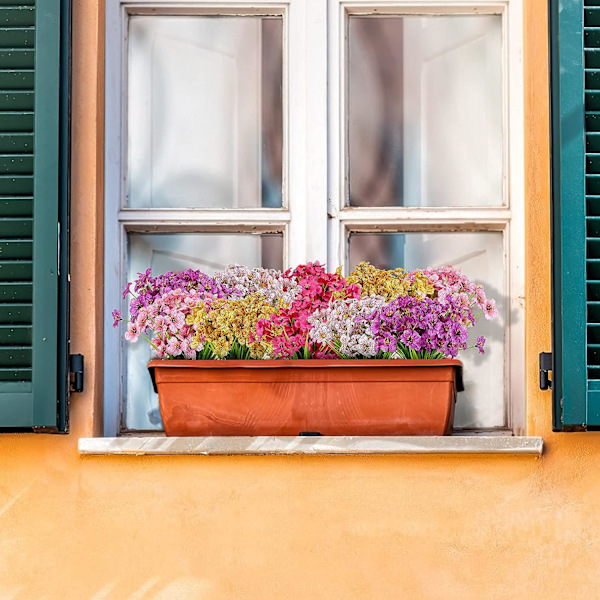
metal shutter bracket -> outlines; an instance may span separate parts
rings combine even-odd
[[[552,382],[549,377],[549,372],[552,371],[552,353],[547,352],[543,352],[539,354],[539,385],[541,390],[547,390],[552,388]]]
[[[79,393],[84,391],[84,356],[81,354],[71,354],[69,358],[70,369],[69,378],[70,387],[69,388],[70,393]]]

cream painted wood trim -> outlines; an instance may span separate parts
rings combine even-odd
[[[83,455],[293,455],[297,454],[308,455],[425,454],[482,454],[541,455],[543,451],[543,439],[539,437],[479,436],[368,437],[364,436],[331,437],[261,437],[136,437],[102,438],[79,438],[79,453]]]

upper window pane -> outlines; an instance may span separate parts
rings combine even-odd
[[[477,15],[425,16],[409,15],[405,16],[353,16],[349,17],[348,48],[348,151],[349,205],[362,207],[385,206],[497,206],[503,204],[503,157],[502,20],[500,15]]]
[[[131,16],[129,23],[128,80],[128,176],[127,205],[136,208],[253,208],[282,206],[282,19],[277,17],[165,16]]]

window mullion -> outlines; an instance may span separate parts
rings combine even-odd
[[[327,4],[322,0],[292,0],[289,6],[286,26],[285,55],[286,64],[284,86],[287,91],[286,113],[287,127],[287,188],[291,218],[289,227],[288,250],[288,267],[315,259],[325,263],[327,252],[327,216],[326,209],[327,187],[327,63],[323,58],[327,52]]]
[[[344,183],[346,179],[345,153],[345,129],[346,115],[343,106],[345,78],[344,35],[344,9],[339,0],[328,0],[328,34],[329,38],[328,53],[328,70],[329,74],[328,107],[330,117],[328,125],[329,165],[328,200],[328,268],[333,269],[343,264],[345,259],[345,249],[344,228],[340,220],[340,213],[344,207],[345,201],[345,192]]]

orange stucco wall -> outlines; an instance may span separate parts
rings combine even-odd
[[[600,434],[552,434],[550,395],[537,390],[537,354],[550,348],[549,315],[549,179],[546,0],[525,0],[527,229],[528,233],[526,307],[528,434],[544,436],[546,450],[542,458],[485,456],[258,457],[79,457],[77,438],[96,434],[100,426],[102,278],[102,11],[101,0],[74,0],[72,351],[86,354],[86,392],[72,397],[70,436],[1,435],[0,449],[0,599],[262,599],[280,598],[325,599],[594,598],[600,561]]]

